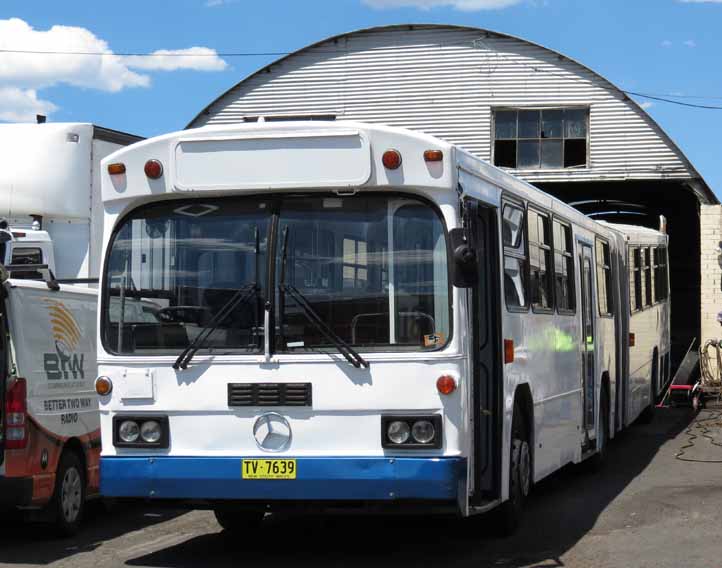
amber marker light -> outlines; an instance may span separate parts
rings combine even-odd
[[[514,362],[514,341],[511,339],[504,339],[504,363],[506,364]]]
[[[384,152],[382,158],[382,162],[384,166],[388,169],[394,170],[399,168],[402,162],[402,158],[400,153],[397,150],[391,149]]]
[[[440,150],[425,150],[424,153],[424,160],[427,162],[441,162],[443,159],[443,152]]]
[[[95,390],[98,395],[103,396],[110,394],[112,391],[112,381],[107,376],[101,376],[95,379]]]
[[[436,384],[438,392],[444,395],[448,395],[452,393],[456,390],[457,386],[456,381],[453,376],[447,375],[443,375],[438,378]]]
[[[124,164],[122,163],[113,163],[108,165],[108,173],[111,175],[116,175],[123,174],[126,172],[126,168]]]
[[[163,166],[158,160],[152,159],[146,162],[144,167],[144,171],[147,177],[151,179],[156,179],[160,178],[163,174]]]

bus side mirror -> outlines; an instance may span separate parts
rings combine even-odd
[[[475,284],[477,279],[477,257],[476,252],[470,245],[466,237],[466,231],[460,228],[450,229],[449,235],[452,255],[451,262],[451,270],[452,284],[457,287],[462,288],[468,288]]]

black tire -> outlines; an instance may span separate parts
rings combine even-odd
[[[85,469],[79,456],[73,450],[65,450],[61,456],[56,473],[55,489],[50,505],[55,518],[55,527],[60,536],[67,537],[75,535],[80,528],[86,506],[86,480]]]
[[[597,452],[585,462],[591,472],[598,472],[603,468],[606,462],[608,444],[610,439],[610,430],[609,426],[610,410],[609,396],[606,387],[603,386],[600,392],[600,428],[597,434]]]
[[[644,409],[640,415],[638,420],[640,424],[651,424],[654,418],[656,410],[656,398],[658,375],[658,354],[655,352],[652,363],[652,371],[650,385],[650,405]]]
[[[532,476],[531,451],[528,429],[524,413],[519,404],[515,403],[512,421],[509,470],[509,499],[501,504],[498,511],[500,532],[504,536],[509,536],[515,532],[519,526],[523,515],[524,504],[531,490]]]
[[[236,510],[228,508],[218,508],[213,511],[217,521],[222,528],[226,531],[233,533],[250,531],[259,528],[264,517],[264,512],[252,510]]]

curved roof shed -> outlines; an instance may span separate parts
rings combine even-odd
[[[446,25],[393,25],[347,33],[321,41],[282,58],[244,79],[209,105],[190,123],[189,127],[256,120],[260,116],[268,118],[345,119],[380,123],[420,130],[459,145],[486,160],[493,161],[493,110],[503,108],[585,107],[589,109],[588,151],[586,168],[512,169],[514,173],[533,183],[577,181],[674,180],[685,182],[701,202],[716,202],[715,196],[685,155],[646,112],[615,85],[583,65],[559,53],[522,39],[477,28]]]

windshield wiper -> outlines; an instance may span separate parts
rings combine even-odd
[[[289,295],[303,311],[307,318],[327,340],[334,344],[338,350],[354,367],[358,368],[362,367],[369,368],[370,364],[365,359],[340,337],[323,321],[319,315],[308,302],[301,292],[293,286],[288,284],[279,284],[281,290]]]
[[[285,227],[282,235],[283,242],[281,254],[281,270],[279,288],[280,293],[279,304],[279,313],[281,317],[281,335],[283,339],[283,321],[285,309],[285,297],[287,293],[301,309],[306,317],[327,340],[331,342],[344,357],[356,368],[364,367],[369,369],[370,365],[365,359],[340,337],[326,324],[300,291],[295,286],[285,283],[285,273],[287,258],[288,232],[290,228]]]
[[[195,338],[180,354],[173,365],[173,369],[186,369],[196,352],[200,349],[210,336],[234,309],[240,305],[246,303],[255,298],[258,291],[258,287],[257,282],[249,285],[239,288],[228,301],[220,309],[211,320],[200,332]]]

